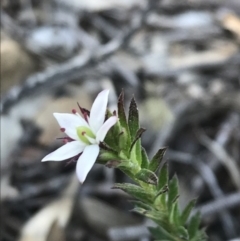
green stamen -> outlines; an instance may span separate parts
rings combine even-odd
[[[79,126],[81,127],[77,127],[77,134],[81,141],[82,141],[87,144],[91,144],[89,140],[88,140],[86,136],[90,137],[91,138],[95,139],[96,137],[92,131],[87,127]]]

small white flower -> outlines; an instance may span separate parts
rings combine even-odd
[[[42,161],[60,161],[68,159],[76,156],[81,154],[77,161],[76,170],[77,175],[80,182],[83,183],[88,173],[92,167],[96,160],[100,150],[99,143],[103,141],[107,133],[112,126],[116,123],[118,119],[116,116],[112,116],[104,122],[106,112],[109,90],[104,90],[98,94],[93,104],[90,113],[90,117],[86,113],[88,112],[80,110],[85,114],[83,119],[74,109],[73,114],[57,113],[53,114],[60,126],[62,131],[63,131],[69,136],[63,139],[68,141],[67,143],[55,151],[49,154],[42,159]]]

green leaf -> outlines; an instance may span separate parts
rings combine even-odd
[[[124,149],[124,150],[128,150],[130,146],[130,134],[128,125],[124,108],[124,92],[122,91],[119,97],[118,102],[118,115],[119,121],[121,128],[121,133],[119,137],[119,141],[120,147]]]
[[[144,189],[139,186],[132,184],[126,183],[120,184],[122,183],[117,183],[111,188],[114,189],[120,189],[122,190],[143,202],[149,203],[151,204],[153,200],[154,196],[153,193],[149,192],[150,191],[145,191]]]
[[[111,147],[112,148],[116,150],[118,150],[119,146],[119,144],[118,146],[119,141],[120,125],[118,121],[108,132],[104,140],[104,144],[105,143]],[[114,115],[108,110],[107,111],[107,119],[111,117],[112,116]]]
[[[192,210],[195,205],[196,201],[196,199],[193,200],[192,199],[184,209],[181,215],[181,224],[184,225],[185,225],[185,224],[187,221],[189,217],[189,214],[190,216]]]
[[[142,202],[138,200],[131,200],[130,202],[134,204],[135,206],[136,204],[136,207],[142,208],[146,210],[153,210],[153,207],[152,206]]]
[[[167,185],[165,186],[157,192],[156,197],[155,195],[155,199],[156,199],[161,195],[167,192],[168,192],[168,186]]]
[[[195,239],[193,238],[197,235],[200,223],[200,212],[197,212],[196,214],[192,216],[188,225],[188,230],[190,240],[191,239]]]
[[[148,169],[149,161],[146,151],[142,146],[141,150],[141,154],[142,156],[141,160],[142,158],[141,168],[146,169]]]
[[[173,236],[168,232],[162,228],[158,226],[159,227],[149,227],[149,229],[154,238],[156,238],[158,240],[164,240],[174,241],[178,240],[173,237],[175,236]]]
[[[133,173],[135,173],[131,170],[133,169],[128,167],[122,166],[118,166],[119,169],[129,177],[133,180],[134,180],[135,176]]]
[[[133,141],[135,139],[137,132],[139,128],[139,117],[137,105],[135,100],[134,97],[131,100],[129,110],[128,122],[130,134],[131,136],[131,140]]]
[[[146,129],[140,128],[137,132],[135,139],[132,143],[130,147],[130,157],[133,162],[138,163],[139,166],[141,166],[142,159],[141,150],[141,145],[140,138],[142,134],[145,130]]]
[[[155,173],[150,171],[151,170],[143,169],[142,169],[134,176],[138,179],[146,183],[154,185],[157,185],[158,181],[158,178]]]
[[[178,227],[177,231],[179,235],[179,237],[185,240],[188,240],[189,239],[189,235],[187,229],[182,226],[181,226],[179,227]]]
[[[180,212],[178,204],[178,202],[176,202],[172,205],[171,209],[169,217],[170,217],[170,221],[173,225],[174,223],[174,226],[179,226],[180,222]]]
[[[159,173],[159,178],[158,185],[157,189],[160,190],[165,186],[168,186],[168,178],[169,180],[168,173],[168,167],[167,163],[164,163],[164,164]]]
[[[167,221],[167,217],[165,213],[161,211],[155,210],[146,210],[142,208],[137,208],[139,207],[135,208],[132,211],[136,212],[145,216],[151,219],[161,226],[161,227],[166,228],[168,228],[169,225]]]
[[[130,147],[130,151],[131,151],[133,147],[136,143],[141,137],[142,135],[146,130],[147,129],[141,128],[137,130],[135,137],[132,142]]]
[[[149,167],[150,170],[154,172],[156,172],[158,169],[162,161],[162,160],[167,148],[162,148],[158,150],[158,151],[154,156],[150,162]]]
[[[170,212],[172,206],[174,202],[174,200],[175,202],[177,197],[178,199],[178,180],[176,175],[174,175],[174,177],[170,180],[169,185],[168,200],[168,208]]]

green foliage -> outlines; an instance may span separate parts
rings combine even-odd
[[[141,137],[145,129],[141,128],[139,124],[139,116],[136,102],[133,97],[129,106],[128,119],[126,116],[124,108],[124,96],[123,91],[119,97],[118,102],[118,123],[111,128],[102,144],[100,145],[101,149],[98,161],[109,167],[118,168],[131,178],[136,183],[118,183],[114,185],[113,189],[121,189],[136,199],[131,202],[135,205],[133,211],[141,214],[153,220],[157,226],[149,229],[156,241],[161,241],[167,240],[170,241],[201,241],[206,240],[205,230],[199,229],[200,223],[200,216],[198,213],[194,215],[189,219],[192,210],[195,204],[195,200],[188,203],[182,212],[179,208],[179,200],[178,180],[176,175],[169,181],[168,164],[163,162],[163,158],[167,148],[160,148],[150,161],[145,150],[141,145]],[[107,119],[114,114],[107,111]]]
[[[130,146],[130,135],[129,128],[125,112],[124,107],[124,95],[123,91],[122,91],[119,97],[118,102],[118,115],[120,126],[121,131],[119,135],[119,146],[122,150],[127,152],[129,150]]]
[[[159,241],[161,240],[161,241],[165,240],[172,241],[176,241],[177,239],[165,230],[159,226],[158,227],[152,228],[153,227],[149,228],[149,229],[153,236],[155,238]]]
[[[170,180],[169,184],[168,199],[168,209],[170,212],[172,208],[174,203],[178,197],[179,196],[178,191],[178,181],[176,175]]]
[[[168,186],[168,168],[167,163],[164,163],[164,164],[159,173],[159,180],[157,188],[159,190],[161,190],[163,187]]]
[[[198,240],[194,238],[198,236],[199,227],[201,218],[200,220],[200,214],[199,212],[197,213],[195,215],[194,214],[190,220],[189,224],[188,225],[188,231],[190,239],[191,240]]]
[[[149,165],[149,170],[154,171],[152,172],[156,172],[158,170],[163,159],[163,157],[166,151],[166,148],[162,148],[160,149],[159,149],[157,153],[154,156],[151,161]]]
[[[183,211],[181,216],[181,220],[180,221],[183,226],[187,221],[192,210],[195,205],[196,201],[195,198],[194,200],[190,201]]]
[[[155,173],[147,169],[141,169],[136,175],[135,177],[139,180],[140,180],[146,183],[154,185],[157,185],[158,181],[158,178]]]
[[[134,197],[140,200],[141,201],[148,203],[152,203],[152,201],[154,197],[153,193],[149,192],[145,190],[141,187],[140,186],[128,183],[122,183],[124,184],[118,183],[111,188],[114,189],[120,189],[124,191]]]
[[[141,153],[142,159],[141,168],[144,169],[148,168],[149,162],[149,160],[145,149],[142,147],[141,149]]]
[[[136,102],[134,98],[132,98],[130,103],[129,112],[128,122],[131,138],[132,142],[135,139],[137,132],[139,129],[139,117],[138,110]]]

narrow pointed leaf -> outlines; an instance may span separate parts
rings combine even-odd
[[[160,190],[165,186],[167,185],[168,187],[168,178],[169,180],[168,173],[168,167],[167,163],[164,163],[164,164],[159,173],[159,178],[158,185],[157,189]]]
[[[135,100],[134,97],[131,100],[129,110],[128,122],[130,134],[131,135],[131,139],[132,141],[134,140],[136,135],[139,128],[139,117],[137,105]]]
[[[163,212],[155,210],[146,210],[142,208],[134,208],[132,211],[136,212],[145,216],[153,220],[161,226],[163,227],[167,227],[168,225],[167,217]]]
[[[130,147],[130,151],[131,151],[133,147],[136,143],[141,137],[142,135],[146,130],[147,129],[141,128],[137,130],[135,137],[132,142]]]
[[[169,185],[168,200],[168,209],[171,210],[171,207],[178,196],[178,180],[176,175],[174,175],[174,177],[170,180]]]
[[[190,220],[188,227],[189,238],[192,239],[197,235],[200,223],[200,212],[197,213],[193,216],[192,217]]]
[[[148,169],[149,161],[146,151],[142,146],[141,150],[141,154],[142,156],[141,160],[142,158],[141,168],[144,169]]]
[[[150,170],[145,169],[141,169],[141,171],[140,171],[136,174],[136,178],[146,183],[154,185],[157,185],[158,181],[158,178],[155,173],[150,171]]]
[[[150,162],[149,167],[150,170],[154,172],[156,172],[158,169],[162,161],[162,160],[167,148],[162,148],[158,150],[158,151],[154,156]]]
[[[132,184],[126,183],[120,184],[122,183],[117,183],[111,188],[114,189],[120,189],[136,198],[140,200],[141,201],[148,203],[152,203],[154,196],[151,192],[148,191],[148,192],[144,190],[144,189],[139,186]]]
[[[146,210],[153,210],[153,207],[152,206],[142,202],[138,200],[131,200],[130,202],[134,204],[135,206],[136,204],[136,207],[145,209]]]
[[[161,240],[176,241],[176,240],[172,235],[162,228],[160,227],[149,227],[149,229],[154,238],[158,239],[156,240]]]
[[[189,217],[194,206],[195,206],[196,201],[195,199],[191,201],[188,203],[188,204],[184,209],[181,215],[181,224],[184,225],[185,225],[185,224],[187,221]]]
[[[188,240],[189,239],[189,235],[187,229],[182,226],[181,226],[179,227],[178,227],[177,231],[179,235],[179,237],[185,240]]]
[[[138,140],[135,144],[131,150],[130,155],[130,157],[131,161],[140,167],[141,165],[141,151],[140,140]]]
[[[119,169],[129,177],[133,180],[135,179],[135,175],[132,173],[134,173],[131,168],[123,166],[118,166]]]
[[[136,164],[137,162],[140,167],[141,165],[142,160],[141,149],[141,139],[140,141],[141,136],[145,130],[146,129],[140,128],[137,132],[135,138],[130,147],[130,154],[131,160],[135,162]]]
[[[118,102],[118,115],[121,128],[122,135],[120,136],[121,140],[121,144],[122,144],[124,149],[129,149],[130,140],[130,136],[129,129],[126,117],[124,106],[124,95],[123,91],[122,91],[119,97]]]
[[[176,202],[172,205],[170,213],[170,222],[176,226],[178,226],[180,223],[180,212],[178,204],[178,202]]]
[[[161,195],[167,192],[168,192],[168,186],[167,185],[165,186],[157,192],[156,197],[155,195],[155,199],[156,199]]]

